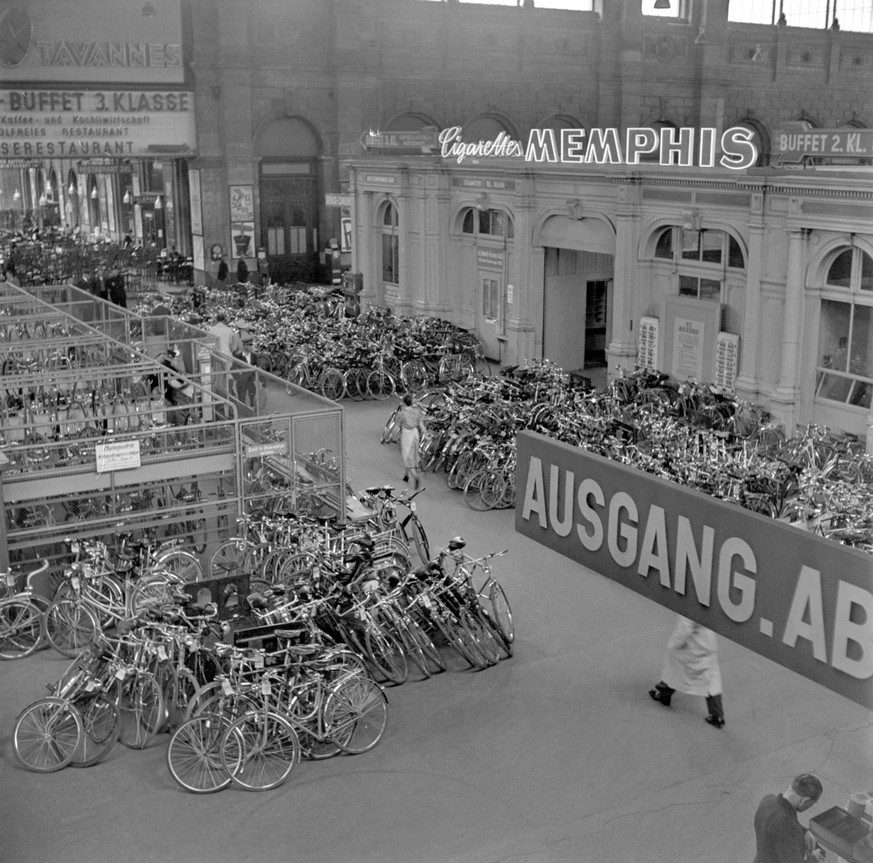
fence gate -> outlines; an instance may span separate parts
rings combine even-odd
[[[239,421],[243,511],[248,514],[290,512],[321,517],[332,516],[343,522],[346,516],[344,467],[341,411],[301,415],[276,415]]]

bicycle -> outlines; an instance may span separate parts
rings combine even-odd
[[[48,559],[44,559],[41,565],[27,574],[24,579],[24,589],[19,591],[16,586],[20,583],[20,577],[12,572],[5,573],[5,594],[0,601],[0,659],[20,659],[29,656],[36,651],[44,639],[44,614],[49,602],[33,592],[33,579],[47,572],[49,564]]]
[[[43,773],[55,772],[70,764],[84,767],[95,763],[107,754],[118,738],[119,718],[116,706],[106,693],[106,684],[96,670],[106,665],[95,653],[89,651],[82,654],[70,665],[56,685],[50,688],[53,694],[33,702],[19,713],[13,725],[13,750],[16,760],[29,771]]]

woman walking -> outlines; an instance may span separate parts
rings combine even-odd
[[[411,394],[407,393],[403,398],[403,403],[399,412],[399,420],[401,431],[400,443],[402,459],[405,469],[404,482],[408,482],[410,475],[414,481],[414,489],[418,489],[420,485],[419,464],[420,453],[419,446],[421,433],[425,432],[425,427],[422,413],[419,407],[414,404]]]
[[[649,693],[652,698],[665,706],[670,706],[673,694],[677,690],[686,694],[704,696],[709,713],[704,720],[718,729],[725,725],[722,697],[721,675],[717,652],[718,648],[716,634],[681,615],[668,642],[662,670],[662,678]]]

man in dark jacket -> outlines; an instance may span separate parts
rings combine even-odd
[[[229,268],[226,259],[222,257],[219,263],[216,275],[216,280],[220,288],[224,288],[229,274]]]
[[[257,373],[245,366],[235,364],[233,375],[236,387],[237,399],[256,410],[257,404]],[[249,332],[245,331],[241,334],[242,350],[232,353],[233,358],[250,366],[259,367],[259,358],[253,350],[253,335]]]
[[[246,262],[243,258],[240,258],[237,266],[237,283],[244,284],[248,282],[249,278],[249,269]]]
[[[114,268],[111,272],[108,281],[109,299],[115,304],[122,308],[126,308],[127,298],[123,274],[118,268]]]
[[[102,299],[108,299],[108,289],[105,268],[100,267],[95,270],[90,282],[91,293]]]
[[[801,863],[820,859],[815,852],[816,843],[813,834],[802,826],[797,817],[797,813],[805,811],[817,802],[823,792],[820,780],[812,774],[800,774],[793,779],[787,791],[777,795],[766,795],[762,800],[755,815],[756,851],[754,863]]]

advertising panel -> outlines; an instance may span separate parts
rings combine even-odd
[[[868,555],[778,521],[754,513],[533,432],[521,432],[518,437],[516,530],[626,587],[867,708],[873,708],[873,562]]]
[[[193,154],[196,148],[194,94],[189,91],[79,90],[8,90],[0,90],[0,159],[57,157],[78,159],[113,158]]]
[[[117,0],[77,0],[73,3],[59,3],[55,0],[0,0],[0,80],[21,82],[62,82],[65,86],[87,82],[91,84],[137,84],[151,86],[184,83],[180,0],[151,0],[147,3],[122,3]]]

